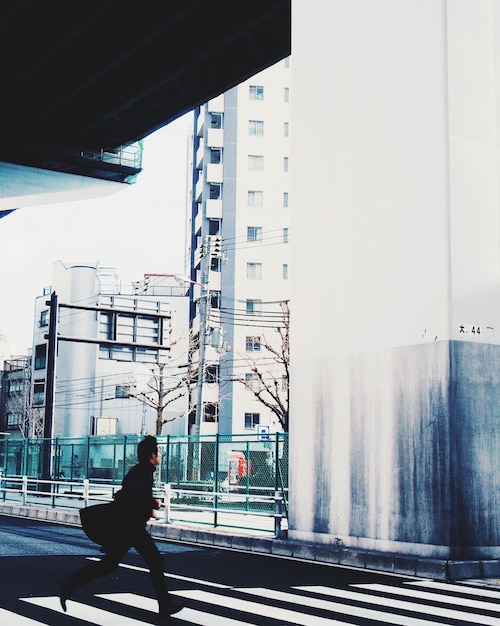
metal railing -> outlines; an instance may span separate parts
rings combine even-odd
[[[282,490],[276,490],[273,494],[241,492],[236,491],[223,491],[217,492],[186,488],[175,488],[167,483],[154,489],[154,494],[162,503],[159,514],[155,515],[155,523],[171,524],[175,522],[241,529],[273,534],[277,538],[282,537],[285,530],[286,519],[283,506],[284,496]],[[122,486],[113,483],[93,482],[86,478],[81,481],[32,479],[27,476],[0,476],[0,498],[4,501],[14,501],[26,506],[45,506],[78,509],[95,503],[112,501],[114,494]]]

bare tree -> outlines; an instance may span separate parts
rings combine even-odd
[[[258,401],[271,410],[278,420],[284,432],[288,432],[289,422],[289,376],[290,372],[289,339],[289,301],[281,301],[280,305],[282,313],[281,318],[273,329],[275,334],[274,341],[270,341],[264,335],[254,338],[259,345],[259,359],[254,358],[247,353],[241,355],[247,364],[246,372],[242,375],[234,375],[231,379],[244,385],[254,396]],[[267,355],[267,359],[262,358],[263,353]]]
[[[17,416],[17,426],[23,438],[32,438],[43,437],[44,427],[44,411],[42,407],[33,406],[32,395],[31,367],[29,362],[19,361],[17,366],[14,370],[16,375],[10,378],[10,388],[6,405],[6,409],[9,414]]]
[[[190,384],[190,378],[189,374],[169,374],[170,366],[166,364],[157,364],[151,370],[151,376],[148,377],[145,384],[142,388],[138,387],[134,389],[134,385],[127,385],[124,389],[129,396],[134,398],[153,408],[156,413],[156,434],[161,435],[164,424],[171,422],[185,415],[186,411],[179,412],[172,417],[168,418],[164,416],[165,409],[171,404],[184,397],[189,394]]]

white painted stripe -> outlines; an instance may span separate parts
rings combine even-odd
[[[247,622],[217,615],[213,613],[205,613],[185,606],[180,612],[172,616],[171,619],[177,619],[201,626],[256,626]],[[156,600],[130,593],[118,593],[113,594],[99,594],[99,597],[129,606],[138,607],[150,611],[157,612],[157,604]]]
[[[476,626],[499,626],[499,621],[498,617],[485,616],[457,610],[431,606],[414,602],[410,602],[379,596],[320,586],[302,586],[293,588],[309,593],[320,594],[358,602],[372,603],[387,608],[423,613],[447,619],[472,623]]]
[[[231,589],[232,586],[222,584],[194,578],[177,575],[169,573],[164,573],[164,576],[174,579],[201,585],[222,589]],[[119,567],[126,569],[147,573],[149,573],[148,569],[143,567],[120,563]],[[95,561],[100,561],[101,559],[97,557],[87,557],[88,560]]]
[[[0,608],[0,624],[3,626],[39,626],[41,625],[46,626],[46,623],[37,621],[34,620],[9,611],[4,609]]]
[[[425,580],[426,581],[416,581],[406,582],[404,584],[432,589],[452,591],[458,593],[480,597],[500,600],[500,590],[482,588],[450,583]]]
[[[455,594],[451,595],[440,594],[431,592],[419,591],[406,588],[394,587],[388,585],[376,584],[354,584],[350,587],[360,588],[382,593],[386,593],[396,595],[401,595],[407,598],[416,598],[416,599],[450,604],[474,609],[496,612],[500,612],[500,604],[476,600],[461,597]]]
[[[344,621],[312,615],[289,609],[267,605],[234,597],[225,596],[199,590],[188,590],[176,593],[185,598],[239,611],[243,611],[255,615],[284,621],[301,626],[324,626],[345,625]]]
[[[165,577],[192,583],[199,585],[203,585],[220,589],[231,589],[232,586],[222,584],[194,578],[171,574],[169,573],[164,573]],[[149,573],[149,570],[143,567],[134,566],[125,564],[120,564],[120,567],[127,569]]]
[[[148,621],[140,621],[124,616],[115,614],[95,607],[69,600],[67,604],[67,614],[71,617],[87,621],[96,626],[143,626],[151,623]],[[61,613],[65,614],[61,608],[59,598],[55,596],[51,597],[37,597],[21,598],[23,601]]]
[[[284,621],[301,626],[332,626],[336,624],[352,624],[352,622],[312,615],[308,612],[301,612],[289,609],[265,605],[259,603],[198,590],[175,592],[184,598],[246,612],[256,615]],[[369,609],[361,609],[343,604],[300,597],[290,594],[281,594],[276,591],[256,589],[252,590],[240,588],[234,591],[244,594],[255,591],[256,595],[281,600],[281,595],[290,596],[289,602],[294,602],[302,607],[333,610],[342,613],[384,622],[393,626],[450,626],[433,621],[429,621],[391,614]],[[269,595],[260,593],[262,591],[269,591]]]

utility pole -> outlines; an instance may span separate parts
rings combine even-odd
[[[202,250],[205,257],[204,261],[201,281],[204,292],[200,295],[199,302],[200,319],[199,342],[198,390],[197,402],[195,416],[195,422],[192,428],[193,434],[198,437],[193,449],[193,477],[196,481],[200,479],[201,435],[201,425],[203,414],[203,393],[205,380],[206,358],[206,347],[209,325],[210,293],[208,288],[211,257],[211,241],[210,237],[206,237]]]
[[[51,480],[51,475],[52,442],[53,434],[53,422],[55,394],[56,360],[57,348],[57,329],[58,307],[58,297],[54,290],[48,303],[50,307],[49,327],[46,368],[45,404],[44,435],[42,478],[45,480]]]

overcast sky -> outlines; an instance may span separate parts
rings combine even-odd
[[[187,139],[193,117],[188,114],[144,139],[143,170],[134,185],[123,185],[124,189],[105,198],[22,208],[0,220],[0,276],[1,282],[0,335],[8,336],[11,354],[24,354],[31,345],[34,304],[35,298],[43,293],[43,288],[51,284],[53,262],[59,260],[71,262],[96,263],[115,268],[123,280],[138,280],[146,273],[184,273]]]

